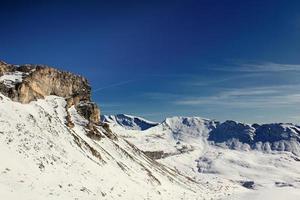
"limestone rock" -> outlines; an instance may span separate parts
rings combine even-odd
[[[13,65],[8,64],[3,61],[0,61],[0,75],[3,75],[4,73],[13,71],[14,69]]]
[[[34,100],[41,98],[48,95],[56,95],[61,97],[70,98],[78,98],[81,100],[90,101],[90,93],[91,89],[86,79],[80,76],[74,75],[68,72],[63,72],[53,68],[37,66],[34,71],[27,76],[22,83],[18,88],[19,100],[22,103],[27,103]]]
[[[91,88],[88,82],[84,77],[43,65],[33,65],[29,64],[23,65],[13,65],[0,61],[0,92],[15,101],[26,103],[52,95],[60,96],[65,98],[67,102],[66,110],[72,106],[75,106],[79,113],[90,122],[89,126],[94,129],[93,125],[100,125],[100,111],[97,105],[91,101]],[[67,119],[68,125],[69,127],[73,127],[71,119]]]

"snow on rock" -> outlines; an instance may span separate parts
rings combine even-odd
[[[15,87],[15,85],[22,82],[23,77],[25,74],[26,73],[18,72],[8,72],[4,73],[4,75],[0,76],[0,83],[1,83],[10,88]]]

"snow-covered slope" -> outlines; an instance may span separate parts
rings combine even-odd
[[[270,124],[260,125],[256,124],[252,125],[231,121],[227,121],[223,123],[197,117],[174,117],[167,119],[156,126],[143,131],[122,130],[120,127],[111,127],[118,135],[125,138],[137,146],[159,162],[165,165],[172,167],[179,172],[191,177],[195,180],[201,182],[205,181],[215,186],[219,186],[219,191],[226,189],[230,196],[226,198],[222,197],[221,199],[282,199],[284,193],[286,199],[299,199],[300,195],[300,159],[297,154],[299,147],[299,127],[291,124]]]
[[[173,118],[168,118],[164,120],[161,124],[162,126],[167,127],[172,131],[174,139],[178,140],[179,141],[187,141],[193,139],[199,139],[199,137],[207,137],[210,131],[214,129],[215,129],[218,124],[218,122],[211,120],[198,117],[171,117]]]
[[[70,128],[65,125],[66,113],[65,108],[66,102],[62,97],[50,96],[43,100],[34,101],[28,104],[14,102],[0,94],[0,155],[1,159],[0,166],[0,193],[1,199],[24,199],[112,199],[203,199],[205,191],[208,194],[210,190],[200,183],[197,183],[190,178],[186,177],[171,169],[147,157],[132,144],[126,140],[116,137],[111,137],[112,133],[104,126],[96,127],[103,137],[98,140],[88,137],[86,127],[87,121],[78,114],[73,106],[68,110],[75,128]],[[209,193],[212,198],[217,195]]]

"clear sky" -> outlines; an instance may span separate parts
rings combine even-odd
[[[200,116],[219,120],[232,119],[244,122],[300,122],[300,1],[286,0],[256,0],[243,1],[225,0],[139,1],[30,1],[11,1],[1,1],[0,10],[0,59],[9,63],[18,64],[30,63],[45,64],[81,74],[89,79],[93,88],[93,98],[100,106],[103,114],[126,113],[145,117],[153,120],[160,121],[169,116],[179,115],[188,116]]]

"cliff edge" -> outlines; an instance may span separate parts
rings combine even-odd
[[[30,64],[20,65],[15,65],[0,61],[0,92],[4,95],[15,101],[25,104],[29,103],[38,99],[42,99],[50,95],[54,95],[65,98],[67,103],[66,110],[72,106],[74,106],[78,112],[90,122],[88,126],[89,129],[93,129],[93,125],[100,125],[100,110],[96,103],[91,101],[91,88],[86,78],[82,77],[82,76],[63,71],[44,65],[34,65]],[[69,121],[67,126],[72,127],[72,122]]]

